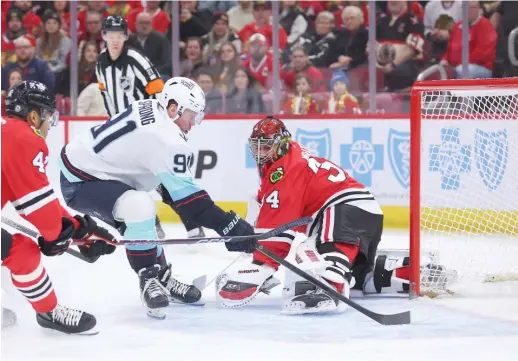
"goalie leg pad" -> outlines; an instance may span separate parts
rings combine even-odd
[[[146,192],[132,190],[128,190],[119,197],[116,202],[113,209],[113,218],[119,222],[123,222],[125,226],[123,234],[125,239],[144,239],[153,240],[158,238],[155,227],[156,207],[152,197]],[[131,266],[137,272],[141,269],[151,267],[157,263],[157,257],[162,265],[166,263],[161,246],[151,245],[127,245],[126,250],[127,256]]]
[[[241,307],[249,303],[256,297],[259,292],[269,293],[272,288],[280,284],[280,282],[272,277],[276,270],[268,264],[257,264],[257,262],[248,263],[238,268],[219,275],[216,284],[216,298],[219,304],[226,308],[234,308]]]
[[[409,293],[409,287],[408,273],[409,265],[409,257],[393,257],[386,255],[380,255],[376,257],[374,270],[367,275],[363,286],[363,290],[365,294],[384,293],[384,294],[391,293]]]

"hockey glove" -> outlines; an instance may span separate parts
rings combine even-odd
[[[78,247],[80,251],[84,256],[89,258],[93,262],[97,260],[101,255],[110,254],[115,251],[115,246],[114,246],[106,242],[111,242],[115,241],[115,237],[106,229],[97,225],[95,221],[88,215],[82,216],[77,215],[74,217],[80,224],[72,237],[74,239],[79,239],[87,242],[83,245]]]
[[[56,240],[45,240],[42,236],[38,237],[38,244],[43,254],[50,257],[63,254],[68,248],[75,230],[73,222],[69,219],[64,217],[62,219],[62,228],[61,232]]]
[[[235,212],[231,211],[227,213],[229,217],[215,231],[221,236],[242,236],[253,235],[255,234],[254,229],[250,224],[243,220]],[[253,239],[248,240],[236,241],[230,241],[225,243],[227,250],[233,252],[241,252],[252,253],[255,249],[256,244],[257,246],[257,240]]]

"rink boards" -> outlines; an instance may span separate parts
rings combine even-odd
[[[484,231],[487,227],[481,227],[480,222],[501,224],[501,229],[514,235],[518,233],[516,228],[510,230],[509,224],[518,224],[518,190],[516,184],[518,169],[518,121],[459,120],[455,121],[427,121],[422,124],[421,157],[421,202],[434,210],[423,212],[427,224],[436,229],[455,226],[459,220],[470,230],[476,232]],[[410,157],[410,120],[402,116],[363,116],[351,118],[322,116],[309,119],[285,119],[294,139],[319,156],[329,159],[347,170],[349,174],[370,188],[384,209],[386,228],[407,228],[409,223]],[[197,183],[208,191],[214,200],[226,209],[233,209],[244,216],[248,199],[256,191],[259,181],[254,161],[249,150],[247,140],[258,117],[233,118],[227,116],[208,118],[190,133],[189,142],[194,152],[194,160],[191,170]],[[56,129],[52,129],[48,139],[51,155],[48,172],[53,184],[59,184],[59,172],[56,165],[57,156],[64,143],[75,135],[103,122],[104,118],[87,118],[65,117]],[[159,215],[164,221],[177,222],[178,218],[167,206],[159,204]]]

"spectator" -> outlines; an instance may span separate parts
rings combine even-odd
[[[1,105],[2,103],[1,115],[4,116],[6,115],[5,98],[8,89],[12,87],[14,85],[22,82],[23,80],[23,72],[21,69],[17,68],[13,68],[7,73],[8,85],[6,91],[2,91],[2,98]]]
[[[284,105],[284,114],[303,115],[320,113],[320,106],[318,102],[313,98],[312,93],[312,83],[310,78],[304,74],[298,74],[295,79],[295,95],[286,101]]]
[[[394,1],[387,2],[388,13],[382,14],[378,22],[377,29],[377,39],[379,44],[377,52],[377,57],[378,65],[384,73],[384,80],[386,87],[390,90],[404,89],[412,85],[418,75],[419,69],[418,65],[422,63],[423,57],[424,35],[424,27],[422,23],[412,12],[408,11],[408,6],[407,1]]]
[[[229,25],[232,30],[238,32],[246,25],[254,21],[253,13],[252,8],[252,1],[248,0],[240,0],[236,6],[227,11],[229,19]]]
[[[317,15],[315,23],[315,29],[311,28],[299,38],[295,45],[290,48],[287,48],[283,55],[289,62],[289,56],[294,47],[303,46],[306,50],[308,54],[308,58],[315,67],[320,68],[327,68],[331,63],[331,51],[336,39],[335,33],[333,32],[334,24],[334,17],[332,13],[327,11],[323,11]]]
[[[107,5],[107,11],[112,15],[119,15],[125,17],[127,17],[133,10],[138,9],[142,10],[143,9],[141,1],[135,1],[113,0],[106,1]]]
[[[267,82],[273,69],[273,61],[272,54],[268,52],[268,43],[265,36],[258,33],[251,36],[249,40],[250,44],[249,49],[249,57],[243,61],[242,66],[246,68],[253,78],[255,78],[263,87],[267,87]]]
[[[15,51],[14,40],[25,34],[27,32],[23,25],[22,19],[23,15],[20,9],[16,8],[11,8],[6,15],[7,29],[4,33],[2,37],[1,48],[1,52],[2,56],[1,65],[3,67],[9,62],[15,61],[15,57],[14,55]]]
[[[53,1],[52,9],[58,14],[61,20],[61,29],[68,33],[70,32],[70,23],[69,2],[67,1]]]
[[[253,13],[254,21],[248,24],[239,31],[238,35],[243,43],[243,53],[247,52],[251,36],[257,33],[264,35],[267,40],[268,45],[271,47],[273,43],[273,29],[271,23],[272,10],[271,7],[271,2],[267,1],[254,1],[253,6]],[[285,30],[280,26],[279,33],[279,46],[282,50],[287,44],[287,36]]]
[[[170,29],[171,21],[167,13],[159,7],[160,1],[152,1],[148,0],[146,3],[146,8],[136,8],[129,13],[127,17],[128,27],[131,32],[134,33],[136,32],[136,25],[138,14],[145,13],[149,14],[152,20],[152,29],[157,32],[165,35]]]
[[[491,78],[496,53],[497,33],[489,20],[482,16],[481,9],[478,1],[469,1],[468,21],[470,25],[469,34],[469,54],[468,77],[472,79],[481,78]],[[462,31],[461,27],[462,21],[459,21],[453,26],[446,52],[443,57],[440,63],[444,65],[450,65],[456,68],[457,77],[461,78],[463,74],[462,61]]]
[[[180,63],[181,71],[181,76],[188,77],[192,79],[197,78],[197,72],[203,67],[201,47],[202,47],[201,38],[193,37],[188,39],[187,38],[185,54],[187,58]]]
[[[70,38],[68,38],[65,32],[61,30],[61,19],[57,13],[50,9],[44,12],[43,19],[44,29],[41,37],[36,40],[36,46],[35,55],[39,58],[46,61],[49,65],[50,70],[55,73],[62,73],[65,69],[67,67],[66,60],[72,45]]]
[[[518,76],[518,67],[511,64],[509,59],[508,50],[508,41],[510,32],[518,27],[518,2],[504,2],[502,1],[491,18],[491,21],[498,34],[497,49],[497,58],[495,62],[494,76],[500,77],[505,76]],[[518,36],[515,40],[515,55],[518,59]]]
[[[361,111],[358,101],[355,97],[348,92],[348,86],[349,82],[345,73],[341,70],[336,70],[333,74],[330,84],[331,89],[331,93],[325,105],[324,112],[326,114],[341,114],[345,113],[350,114],[359,114]]]
[[[229,27],[228,17],[226,13],[216,13],[213,17],[213,27],[209,33],[202,37],[203,49],[203,60],[205,64],[209,63],[210,58],[213,58],[219,52],[221,45],[227,42],[231,42],[240,53],[241,49],[241,41],[239,38]]]
[[[165,36],[156,31],[153,30],[152,21],[152,16],[146,12],[140,12],[136,18],[136,33],[130,35],[128,44],[147,56],[153,65],[154,64],[160,74],[164,77],[168,78],[172,76],[171,65],[171,45],[165,37]]]
[[[303,47],[295,47],[292,51],[290,59],[291,59],[291,63],[285,67],[281,72],[281,77],[284,81],[284,83],[289,90],[294,90],[296,76],[300,74],[304,74],[312,80],[313,90],[318,91],[325,91],[324,79],[323,75],[316,67],[312,65],[308,58],[308,55],[306,51]]]
[[[41,25],[42,21],[40,17],[33,12],[33,8],[32,1],[28,0],[21,1],[14,1],[14,7],[20,9],[23,15],[23,24],[28,33],[34,36],[34,37],[38,37],[40,34]]]
[[[105,108],[103,98],[101,92],[97,83],[91,83],[80,92],[77,101],[77,116],[108,116],[107,112]]]
[[[8,63],[2,70],[2,90],[7,90],[7,75],[12,68],[20,68],[23,72],[23,76],[24,80],[34,80],[45,84],[53,93],[55,85],[55,75],[50,71],[49,66],[45,61],[38,59],[34,56],[35,49],[35,39],[29,35],[25,35],[15,40],[15,54],[17,59],[16,62]]]
[[[212,16],[211,12],[205,9],[200,11],[197,7],[197,1],[180,1],[180,37],[183,42],[188,38],[193,37],[201,37],[209,32],[212,24]],[[171,39],[170,28],[168,34],[168,38]]]
[[[231,43],[227,42],[222,45],[218,54],[218,57],[214,66],[213,66],[216,82],[216,87],[223,93],[227,93],[229,88],[234,81],[234,76],[236,71],[239,66],[239,54],[235,46]]]
[[[78,26],[78,31],[79,35],[86,32],[92,32],[88,28],[88,15],[92,12],[100,14],[101,20],[106,17],[110,15],[107,10],[107,6],[105,1],[87,1],[87,8],[84,9],[78,12],[77,16]]]
[[[234,85],[226,96],[226,114],[256,114],[265,113],[266,110],[262,98],[262,94],[257,88],[257,81],[251,75],[246,68],[240,67],[236,72],[234,80]]]
[[[299,6],[305,15],[307,20],[309,21],[312,26],[315,21],[316,21],[317,15],[324,11],[325,9],[323,4],[322,6],[322,1],[309,1],[305,0],[299,2]],[[334,24],[334,19],[333,22]]]
[[[282,0],[282,11],[280,15],[280,24],[287,34],[287,41],[288,45],[293,44],[297,41],[300,36],[305,33],[308,28],[308,23],[302,11],[298,5],[298,1],[294,0]]]
[[[459,1],[430,1],[426,6],[424,12],[424,33],[426,38],[430,43],[430,58],[434,60],[440,59],[446,50],[452,27],[454,23],[461,20],[462,14],[462,3]]]
[[[206,101],[205,114],[219,114],[223,112],[223,99],[222,95],[215,87],[214,79],[212,75],[209,71],[205,70],[201,70],[198,74],[196,81],[200,86],[204,92]]]
[[[229,10],[237,5],[236,1],[227,0],[229,1],[223,1],[211,0],[209,1],[200,1],[198,7],[201,10],[207,10],[211,12],[211,13],[224,12],[228,12]]]
[[[342,13],[342,17],[343,29],[337,30],[337,39],[334,47],[331,53],[331,59],[333,62],[329,68],[338,68],[351,69],[368,61],[366,55],[368,39],[368,30],[363,26],[364,20],[362,11],[357,6],[347,6]]]
[[[78,95],[90,84],[93,83],[97,84],[97,80],[95,70],[98,54],[97,45],[95,41],[88,41],[82,48],[81,54],[79,55],[78,78]],[[56,90],[56,93],[61,94],[66,97],[70,97],[70,86],[71,82],[70,77],[70,68],[67,68],[64,74],[63,80]]]
[[[345,7],[350,6],[354,6],[358,7],[361,11],[362,12],[364,21],[363,24],[368,29],[369,13],[368,1],[345,1]],[[338,28],[343,26],[343,9],[338,9],[334,14],[336,23],[336,27],[338,27]]]
[[[102,37],[102,13],[95,11],[88,11],[86,14],[86,31],[80,34],[78,38],[79,43],[78,48],[78,53],[80,54],[84,45],[89,41],[94,41],[97,45],[98,54],[104,49],[105,43]]]

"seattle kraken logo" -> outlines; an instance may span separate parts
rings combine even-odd
[[[475,162],[480,175],[486,187],[492,191],[497,189],[503,178],[508,160],[508,139],[506,129],[495,132],[485,132],[479,129],[477,129],[475,133],[475,146],[474,144]]]
[[[391,167],[398,181],[404,188],[408,188],[410,183],[410,132],[401,132],[390,128],[388,136],[388,154]]]

